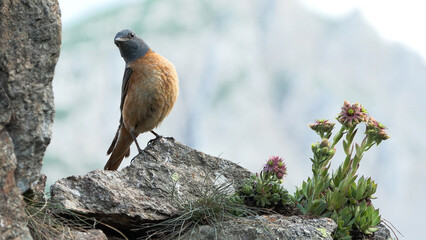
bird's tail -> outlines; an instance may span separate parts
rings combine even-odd
[[[108,150],[107,154],[111,154],[108,161],[103,169],[108,170],[117,170],[122,161],[124,157],[128,157],[130,153],[130,145],[132,144],[133,140],[130,134],[127,130],[122,124],[117,131],[116,135],[109,149]]]
[[[121,123],[118,128],[116,132],[115,136],[108,150],[107,151],[107,155],[110,155],[114,149],[115,146],[120,132],[121,126],[122,128],[122,123]],[[125,157],[129,157],[130,155],[130,148],[129,148],[125,155]]]

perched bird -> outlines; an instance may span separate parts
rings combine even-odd
[[[149,46],[131,30],[122,30],[115,35],[114,42],[120,50],[121,55],[125,61],[125,69],[121,92],[121,103],[120,105],[121,115],[118,129],[110,147],[107,152],[107,155],[111,154],[104,168],[106,170],[117,170],[124,157],[130,156],[130,145],[135,142],[139,152],[143,152],[142,151],[136,139],[139,134],[150,131],[156,136],[156,140],[160,136],[152,130],[159,125],[170,112],[178,96],[178,76],[174,65],[166,59],[157,53],[151,50]]]

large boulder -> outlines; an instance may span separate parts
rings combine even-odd
[[[216,229],[212,226],[206,225],[195,228],[184,235],[183,239],[199,240],[222,239],[230,240],[251,239],[263,239],[300,240],[313,239],[320,240],[324,239],[332,240],[332,234],[337,225],[332,219],[326,218],[309,218],[298,216],[285,216],[277,214],[271,215],[257,216],[241,218],[236,221],[229,221],[222,224],[221,229]]]
[[[0,113],[0,125],[4,125],[13,142],[14,151],[17,161],[15,175],[16,183],[22,193],[28,190],[39,180],[44,153],[51,138],[51,127],[54,115],[54,107],[52,87],[52,82],[55,66],[60,53],[61,35],[60,9],[57,0],[40,0],[26,1],[14,0],[6,1],[0,0]]]
[[[62,179],[51,186],[51,200],[60,204],[66,208],[93,216],[124,231],[132,226],[147,222],[167,219],[179,213],[176,205],[171,200],[173,192],[189,201],[197,199],[205,186],[227,182],[234,183],[233,187],[241,184],[244,179],[250,176],[249,171],[230,161],[204,154],[170,139],[163,138],[155,141],[145,149],[145,153],[140,154],[133,159],[131,165],[119,171],[113,171],[95,170],[83,176],[73,176]]]
[[[24,203],[19,190],[16,186],[14,172],[16,165],[16,157],[14,153],[12,140],[9,135],[4,126],[0,125],[0,235],[2,239],[31,239],[30,233],[26,225],[26,215],[24,211]]]
[[[51,137],[51,132],[50,128],[53,121],[54,112],[52,88],[51,84],[55,65],[59,56],[61,39],[61,31],[60,12],[57,0],[34,0],[30,1],[12,0],[0,0],[0,235],[2,239],[32,239],[26,224],[25,205],[20,194],[37,186],[41,178],[40,174],[43,155]]]
[[[232,221],[228,221],[220,225],[220,229],[216,229],[212,226],[208,225],[199,226],[186,233],[182,238],[186,240],[205,240],[216,239],[220,240],[261,239],[301,240],[312,239],[318,240],[327,239],[332,240],[333,231],[337,228],[337,224],[330,218],[318,218],[302,216],[285,216],[277,214],[260,216],[262,215],[242,218]],[[381,223],[378,227],[379,230],[369,239],[374,240],[386,240],[391,239],[389,230]],[[352,239],[358,239],[356,236]]]
[[[182,213],[175,199],[183,200],[187,203],[197,201],[209,186],[222,186],[226,183],[231,183],[227,193],[232,193],[234,189],[242,184],[243,180],[250,176],[250,172],[234,163],[217,157],[210,156],[170,139],[162,138],[149,144],[142,153],[138,155],[132,160],[131,165],[119,171],[94,170],[82,176],[71,176],[60,180],[51,186],[51,201],[73,211],[82,213],[118,230],[131,239],[143,237],[148,233],[152,234],[156,224],[165,220],[165,225],[170,226],[176,223],[173,219],[178,219]],[[312,239],[332,239],[332,233],[337,226],[335,222],[328,218],[319,218],[303,216],[285,216],[278,214],[258,215],[237,218],[220,222],[215,226],[205,225],[197,225],[178,236],[182,239]],[[380,240],[388,238],[389,232],[381,225],[381,237],[373,239]],[[109,237],[114,236],[114,230],[100,226]],[[172,193],[178,196],[173,200]]]

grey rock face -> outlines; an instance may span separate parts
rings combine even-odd
[[[139,223],[148,221],[163,220],[179,213],[174,204],[170,202],[173,190],[178,194],[188,199],[195,199],[199,196],[201,187],[207,184],[219,184],[225,182],[235,182],[234,187],[250,175],[250,172],[234,163],[226,160],[210,156],[174,141],[163,138],[154,142],[145,149],[145,153],[140,154],[133,159],[132,165],[127,167],[120,171],[113,171],[95,170],[83,176],[73,176],[57,181],[51,188],[52,201],[58,202],[66,208],[96,216],[105,222],[119,228],[128,228]]]
[[[16,167],[16,157],[14,153],[12,140],[9,135],[4,126],[0,125],[0,239],[32,239],[28,229],[26,226],[26,215],[24,211],[24,203],[20,192],[15,183],[14,171]]]
[[[59,56],[61,40],[61,26],[59,6],[57,0],[41,1],[43,0],[25,1],[11,0],[13,1],[0,1],[0,113],[0,125],[6,126],[7,131],[12,139],[17,162],[15,174],[16,183],[21,192],[25,192],[35,184],[39,178],[44,152],[51,139],[51,126],[54,114],[53,96],[51,84],[56,63]]]
[[[106,235],[100,230],[96,229],[93,229],[82,232],[83,231],[74,231],[71,233],[72,237],[72,238],[69,239],[87,240],[106,240],[108,239]]]
[[[300,240],[313,239],[317,240],[324,239],[333,239],[332,235],[337,225],[331,218],[309,218],[302,216],[284,216],[277,214],[273,215],[257,216],[245,218],[240,218],[235,221],[229,221],[222,224],[220,229],[215,229],[211,226],[200,226],[185,234],[181,239],[194,240],[207,240],[211,239],[236,240],[248,240],[257,239],[274,240],[278,239],[283,240]],[[377,231],[372,239],[377,240],[386,240],[390,239],[390,232],[384,225],[380,224]]]
[[[6,1],[0,0],[0,233],[1,239],[32,239],[26,224],[26,215],[24,211],[24,203],[20,194],[37,185],[41,178],[40,173],[43,154],[51,138],[50,127],[52,123],[54,114],[52,89],[51,84],[55,65],[59,55],[61,39],[61,27],[59,7],[57,0],[46,0],[22,1],[14,0]]]
[[[272,215],[258,216],[238,219],[235,221],[229,221],[223,224],[223,228],[217,230],[216,233],[212,226],[201,226],[186,234],[183,239],[205,240],[212,239],[224,239],[229,240],[258,239],[273,240],[277,239],[288,240],[286,239],[299,240],[314,239],[318,240],[323,239],[333,239],[331,234],[337,226],[335,222],[328,218],[311,218],[311,219],[298,216],[292,216],[288,217],[277,214]]]
[[[378,230],[378,231],[374,233],[374,240],[388,240],[392,239],[391,236],[390,231],[386,228],[384,224],[380,224],[377,226]]]

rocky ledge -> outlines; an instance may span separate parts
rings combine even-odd
[[[252,173],[233,162],[216,157],[210,156],[179,143],[172,139],[162,138],[145,147],[146,149],[132,160],[131,165],[119,171],[113,171],[95,170],[83,176],[72,176],[57,181],[51,188],[51,201],[59,204],[66,209],[96,218],[107,226],[111,226],[131,239],[148,237],[142,227],[149,223],[158,223],[180,215],[181,211],[173,200],[172,194],[178,199],[184,199],[188,202],[195,201],[202,196],[205,186],[218,186],[225,183],[229,183],[230,192]],[[220,225],[220,232],[216,227],[208,225],[198,225],[178,237],[184,239],[332,239],[331,235],[336,227],[334,221],[328,218],[309,218],[302,216],[284,216],[277,213],[267,215],[255,215],[228,220]],[[104,234],[120,236],[112,231],[104,228]],[[382,226],[386,234],[377,239],[385,239],[389,238],[389,232]],[[93,233],[87,235],[93,238]]]

